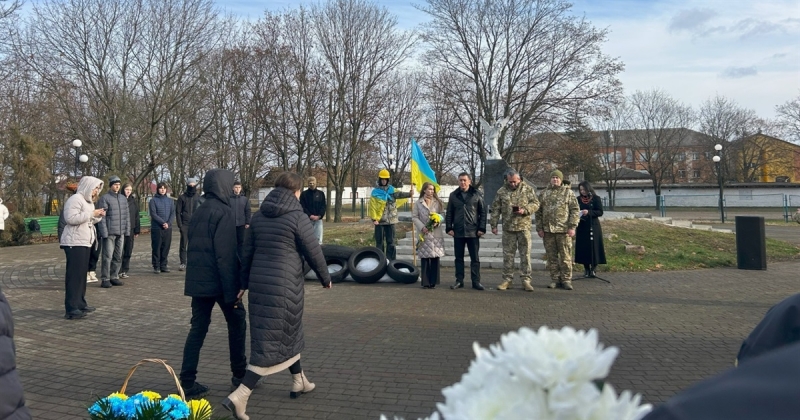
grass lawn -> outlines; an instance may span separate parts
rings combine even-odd
[[[607,220],[602,223],[607,260],[614,263],[598,267],[604,271],[651,271],[674,270],[721,267],[733,267],[737,266],[735,234],[714,232],[668,226],[653,222],[633,219]],[[789,243],[767,238],[766,243],[767,262],[782,261],[800,258],[800,248]],[[641,255],[625,252],[626,242],[635,245],[645,246],[645,253]]]

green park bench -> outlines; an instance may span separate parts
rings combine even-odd
[[[38,234],[42,236],[56,236],[58,232],[58,224],[59,216],[43,216],[39,217],[33,217],[23,219],[28,233],[33,235]],[[150,218],[148,212],[140,212],[140,221],[142,228],[149,228],[150,224]],[[30,221],[36,219],[40,227],[38,231],[32,231],[30,228]]]

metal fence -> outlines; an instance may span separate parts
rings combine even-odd
[[[650,198],[652,205],[642,205],[642,198],[616,199],[614,209],[618,211],[640,212],[654,214],[664,217],[688,216],[695,219],[704,219],[728,221],[736,216],[749,215],[763,216],[767,219],[790,221],[795,208],[800,208],[800,196],[783,194],[728,194],[723,196],[721,209],[718,194],[683,195],[665,194],[660,196],[657,203],[655,194]],[[606,209],[611,209],[607,197],[603,197],[603,203]]]

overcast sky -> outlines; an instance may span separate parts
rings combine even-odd
[[[621,58],[626,69],[620,76],[626,92],[659,88],[696,109],[705,100],[717,94],[733,99],[743,106],[754,109],[763,117],[775,117],[774,107],[800,95],[800,0],[574,0],[573,14],[583,15],[597,27],[609,29],[610,33],[604,51],[609,55]],[[309,2],[284,0],[215,0],[218,4],[235,15],[257,19],[267,9],[278,11]],[[412,29],[425,22],[427,16],[412,6],[425,0],[378,0],[397,16],[401,28]]]

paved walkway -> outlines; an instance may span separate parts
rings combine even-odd
[[[269,378],[254,393],[247,411],[254,418],[377,419],[381,413],[415,418],[433,413],[442,388],[459,380],[473,357],[471,346],[475,340],[484,346],[498,341],[500,335],[523,326],[598,328],[603,343],[620,347],[621,353],[608,380],[619,390],[628,389],[643,393],[646,402],[659,403],[693,382],[730,368],[742,340],[772,304],[800,289],[797,277],[800,262],[770,264],[768,272],[724,269],[638,274],[607,274],[610,285],[597,280],[577,280],[574,292],[547,290],[545,273],[535,273],[536,292],[510,291],[424,290],[415,285],[341,283],[326,291],[310,280],[307,284],[305,326],[307,348],[303,355],[303,367],[318,389],[296,400],[289,399],[290,377],[286,371]],[[86,408],[96,398],[119,389],[129,368],[142,358],[165,358],[178,371],[190,315],[189,298],[183,296],[183,272],[155,275],[149,271],[149,238],[141,236],[136,245],[131,277],[124,286],[105,290],[90,283],[86,300],[99,309],[84,320],[63,320],[63,252],[54,244],[0,249],[0,281],[15,315],[18,362],[28,401],[35,419],[86,419]],[[209,398],[218,414],[226,414],[219,404],[227,393],[229,378],[225,323],[217,310],[201,355],[200,381],[213,387]],[[165,394],[175,390],[165,370],[154,366],[139,368],[128,386],[130,391],[152,388]],[[499,270],[485,270],[484,284],[493,288],[500,282]],[[451,271],[443,271],[443,281],[449,284],[453,276]]]

